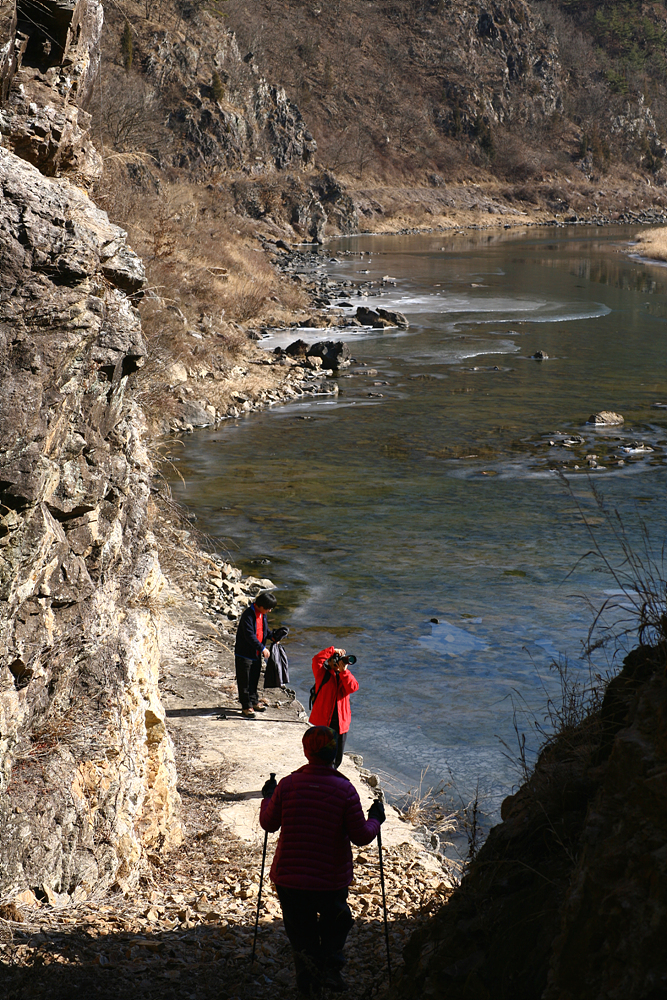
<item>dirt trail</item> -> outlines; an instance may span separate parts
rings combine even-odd
[[[204,617],[193,618],[191,613],[186,617],[171,614],[162,636],[164,683],[163,701],[167,711],[168,729],[175,735],[184,733],[197,748],[189,763],[198,771],[224,768],[225,786],[219,814],[221,825],[236,837],[255,845],[263,842],[263,832],[258,824],[262,785],[274,771],[278,780],[305,763],[301,741],[308,724],[305,712],[299,702],[291,702],[280,688],[262,692],[270,706],[253,720],[243,718],[236,696],[233,656],[229,631],[222,638]],[[383,845],[394,847],[405,844],[429,857],[394,807],[387,805],[387,818],[382,830]],[[365,813],[377,794],[377,778],[359,766],[352,755],[345,755],[340,771],[357,787]],[[430,868],[435,872],[443,872],[439,860],[432,856]],[[269,837],[269,857],[277,840],[277,835]]]

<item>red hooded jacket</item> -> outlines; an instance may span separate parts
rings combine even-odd
[[[350,841],[359,846],[369,844],[377,835],[381,826],[378,820],[364,818],[358,793],[349,780],[330,766],[309,763],[281,780],[271,797],[262,801],[260,812],[260,823],[263,829],[270,832],[281,831],[270,873],[273,883],[282,887],[311,890],[332,890],[346,888],[354,878]]]
[[[313,657],[312,665],[317,695],[309,720],[311,725],[316,726],[321,725],[329,727],[335,706],[338,711],[339,733],[347,733],[350,727],[351,713],[349,695],[358,690],[359,684],[356,679],[347,668],[339,673],[330,672],[329,678],[324,681],[327,672],[324,664],[335,651],[335,647],[328,647],[317,654]]]

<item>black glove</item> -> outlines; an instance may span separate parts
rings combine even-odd
[[[279,642],[289,634],[289,628],[282,626],[270,632],[269,637],[274,641]]]
[[[380,799],[375,799],[371,805],[368,814],[368,819],[376,819],[382,824],[386,818],[385,809]]]
[[[270,798],[277,787],[277,781],[272,777],[266,781],[262,788],[262,798]]]

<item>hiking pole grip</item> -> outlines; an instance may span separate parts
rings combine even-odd
[[[382,898],[383,909],[384,929],[387,957],[388,977],[390,983],[391,981],[391,962],[388,929],[386,897],[383,862],[381,831],[378,829],[377,839],[379,854],[380,874]]]
[[[268,839],[268,830],[265,831],[259,887],[253,943],[251,959],[251,966],[254,962],[255,958],[261,900],[264,873]],[[276,776],[276,772],[270,772],[270,779],[275,780]]]

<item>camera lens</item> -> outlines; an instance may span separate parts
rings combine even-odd
[[[349,655],[345,657],[345,658],[348,664],[352,665],[356,663],[357,661],[357,657],[353,655]]]

